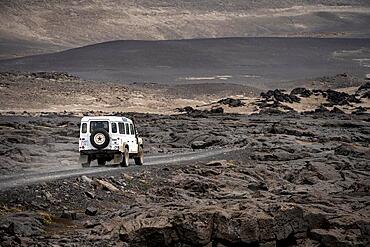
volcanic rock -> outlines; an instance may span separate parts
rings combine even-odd
[[[286,103],[300,102],[300,98],[293,94],[289,95],[284,93],[280,90],[278,89],[274,89],[276,90],[270,90],[265,93],[263,92],[261,93],[261,97],[266,99],[269,100],[274,99],[279,102],[288,102]]]
[[[290,94],[293,95],[300,95],[302,97],[310,97],[312,94],[313,93],[309,90],[305,88],[296,88],[292,90]]]
[[[77,218],[77,213],[73,211],[69,211],[65,210],[66,211],[63,211],[60,217],[66,219],[72,220],[76,220]]]
[[[98,211],[97,208],[93,207],[87,207],[85,211],[85,214],[90,216],[94,216],[96,215]]]
[[[221,107],[214,107],[216,108],[212,108],[210,111],[210,113],[216,113],[221,114],[219,113],[224,113],[224,109]]]
[[[327,95],[327,100],[334,105],[348,105],[350,102],[355,103],[360,103],[361,101],[354,96],[356,95],[350,95],[344,92],[338,92],[330,89],[326,91]]]
[[[106,181],[100,180],[101,179],[97,179],[95,180],[97,184],[101,186],[105,189],[112,192],[116,192],[120,190],[112,184]]]
[[[225,98],[220,100],[216,103],[218,103],[230,106],[231,107],[239,107],[244,105],[244,103],[239,99],[227,98]]]

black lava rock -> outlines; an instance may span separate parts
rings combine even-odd
[[[91,216],[95,216],[97,214],[98,210],[94,207],[87,207],[85,211],[85,214]]]
[[[218,103],[230,106],[231,107],[239,107],[244,105],[244,104],[240,99],[226,98],[224,99],[222,99],[217,102]]]
[[[309,90],[305,88],[296,88],[292,90],[290,94],[291,96],[294,95],[300,95],[302,97],[310,97],[313,93]]]

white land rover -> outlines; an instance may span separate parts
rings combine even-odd
[[[80,162],[83,167],[89,167],[91,162],[96,159],[99,166],[104,166],[107,161],[113,161],[114,164],[119,164],[126,167],[129,165],[129,158],[133,158],[137,165],[143,165],[143,143],[142,138],[139,137],[132,120],[124,117],[110,116],[98,116],[96,117],[83,117],[81,120],[79,144]]]

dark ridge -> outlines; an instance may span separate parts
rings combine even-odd
[[[84,79],[107,80],[126,82],[152,82],[176,84],[211,83],[217,82],[241,84],[261,88],[276,88],[279,83],[347,72],[363,78],[368,71],[366,67],[355,61],[354,57],[341,55],[342,51],[356,51],[364,56],[368,55],[370,48],[370,39],[352,39],[286,38],[221,38],[213,39],[174,40],[162,41],[141,41],[137,40],[107,42],[68,50],[61,52],[0,61],[0,71],[14,70],[27,71],[63,71],[80,77]]]

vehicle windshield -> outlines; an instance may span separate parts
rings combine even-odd
[[[97,129],[103,129],[107,131],[108,133],[109,131],[109,122],[107,121],[91,121],[90,124],[90,133]]]

